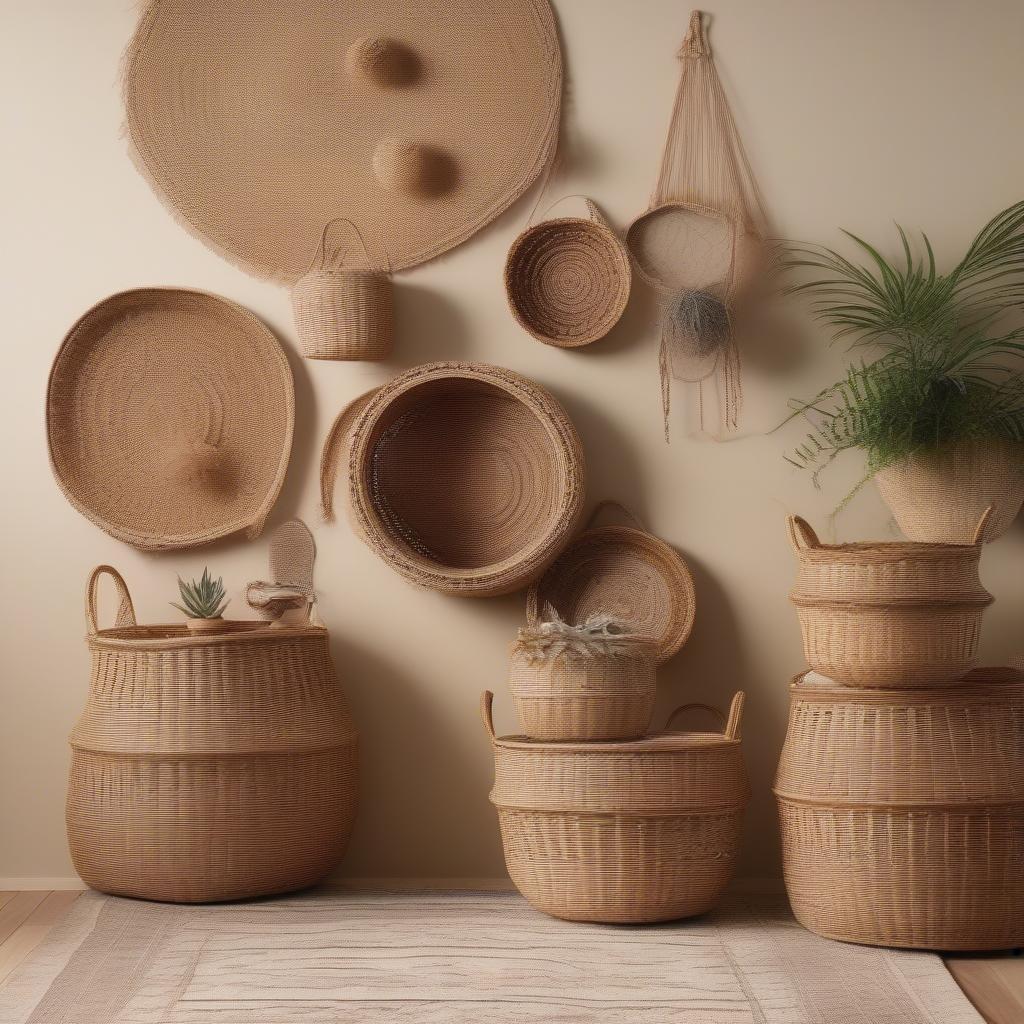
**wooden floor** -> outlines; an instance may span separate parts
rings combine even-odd
[[[957,956],[945,958],[947,965],[961,987],[989,1024],[1022,1024],[1024,1020],[1024,956]],[[18,966],[42,940],[51,928],[78,896],[79,892],[57,891],[34,891],[18,892],[0,891],[0,989]]]

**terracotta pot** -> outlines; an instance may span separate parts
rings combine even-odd
[[[934,454],[914,456],[877,473],[874,481],[904,535],[914,541],[961,544],[970,544],[979,518],[988,506],[994,506],[984,540],[989,542],[1005,533],[1018,514],[1024,501],[1024,444],[993,440],[982,442],[964,442],[952,445]]]

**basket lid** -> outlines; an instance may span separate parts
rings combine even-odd
[[[601,502],[590,519],[592,523],[604,508],[618,507],[634,524],[592,527],[579,534],[528,593],[528,620],[536,624],[545,605],[551,605],[565,623],[579,626],[594,614],[610,614],[628,633],[653,643],[659,664],[668,660],[684,645],[692,629],[695,613],[695,591],[693,577],[684,559],[664,541],[641,528],[634,515],[616,502]]]
[[[78,511],[116,538],[144,550],[175,549],[196,546],[244,529],[257,536],[281,489],[290,456],[294,413],[293,381],[287,360],[274,335],[250,312],[213,294],[174,288],[143,288],[112,295],[84,314],[65,337],[51,370],[47,399],[47,436],[52,470],[63,493]]]

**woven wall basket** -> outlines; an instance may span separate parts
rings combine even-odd
[[[46,414],[50,463],[61,490],[76,509],[115,538],[148,550],[193,547],[244,529],[256,537],[282,488],[291,448],[294,413],[293,383],[287,359],[272,333],[249,312],[212,294],[169,288],[146,288],[116,294],[89,310],[66,335],[50,372]]]
[[[808,929],[831,938],[878,945],[969,950],[1010,948],[1024,945],[1024,691],[1024,677],[1009,670],[977,670],[955,690],[852,690],[821,679],[813,686],[799,681],[792,686],[790,720],[775,787],[781,818],[786,885],[795,915]]]
[[[179,902],[232,900],[298,889],[319,882],[337,865],[346,849],[354,820],[357,792],[356,734],[330,658],[327,630],[309,625],[274,629],[261,622],[237,622],[229,633],[192,636],[184,626],[138,626],[125,582],[111,567],[101,566],[92,573],[87,586],[88,643],[92,660],[92,679],[85,709],[71,735],[72,758],[67,805],[68,838],[76,871],[91,887],[118,895]],[[114,628],[97,629],[97,586],[105,573],[117,584],[119,608]]]
[[[812,528],[801,517],[789,517],[790,537],[799,559],[798,576],[790,597],[798,612],[808,664],[816,671],[844,683],[859,686],[928,686],[953,683],[976,662],[982,614],[992,598],[981,584],[978,572],[982,538],[989,513],[985,512],[971,545],[941,545],[906,543],[821,544]]]
[[[483,364],[447,362],[422,365],[399,376],[372,396],[352,430],[349,466],[350,512],[360,536],[387,564],[413,583],[458,596],[491,596],[519,590],[537,578],[566,543],[577,520],[584,497],[584,460],[579,438],[561,406],[541,387],[508,370]]]
[[[672,547],[643,529],[632,512],[615,502],[600,502],[589,519],[592,525],[605,509],[617,508],[632,525],[591,527],[575,539],[528,594],[527,615],[529,623],[536,624],[545,605],[550,605],[569,625],[581,625],[593,614],[608,614],[630,634],[654,644],[658,663],[663,663],[679,651],[690,635],[695,617],[695,588],[688,565]]]
[[[291,295],[295,323],[304,357],[325,360],[382,360],[390,354],[393,343],[393,303],[391,278],[384,270],[367,266],[373,261],[355,225],[349,223],[360,244],[362,255],[355,257],[357,264],[353,265],[347,250],[329,243],[333,222],[325,227],[317,254],[309,270],[294,284]]]
[[[743,694],[736,694],[724,733],[663,732],[639,741],[586,743],[540,743],[521,737],[495,737],[491,715],[492,693],[482,695],[482,714],[495,754],[495,784],[490,798],[497,808],[507,867],[518,889],[536,909],[567,920],[636,923],[669,920],[704,913],[716,903],[732,875],[740,843],[743,811],[750,796],[739,739]],[[689,705],[672,714],[669,723],[686,710],[704,705]]]
[[[307,0],[149,0],[124,58],[124,98],[127,132],[138,168],[182,223],[225,257],[259,276],[291,284],[306,274],[325,223],[340,215],[352,219],[373,243],[384,247],[392,270],[413,266],[451,249],[505,210],[530,187],[555,152],[560,115],[562,64],[555,20],[548,0],[445,0],[394,0],[319,2]]]
[[[586,199],[589,218],[564,218],[547,220],[528,228],[515,240],[508,254],[505,269],[505,286],[510,309],[521,326],[536,339],[553,346],[567,348],[584,346],[604,337],[620,319],[628,301],[631,279],[629,252],[607,224],[594,203]]]

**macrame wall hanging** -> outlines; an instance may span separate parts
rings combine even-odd
[[[700,11],[694,11],[679,54],[682,69],[659,176],[649,207],[629,227],[626,239],[640,275],[657,290],[661,299],[660,371],[666,442],[669,438],[669,420],[673,379],[696,386],[702,430],[705,424],[705,388],[714,387],[720,431],[736,430],[742,398],[740,357],[735,330],[737,310],[761,268],[766,226],[760,198],[708,45]]]

